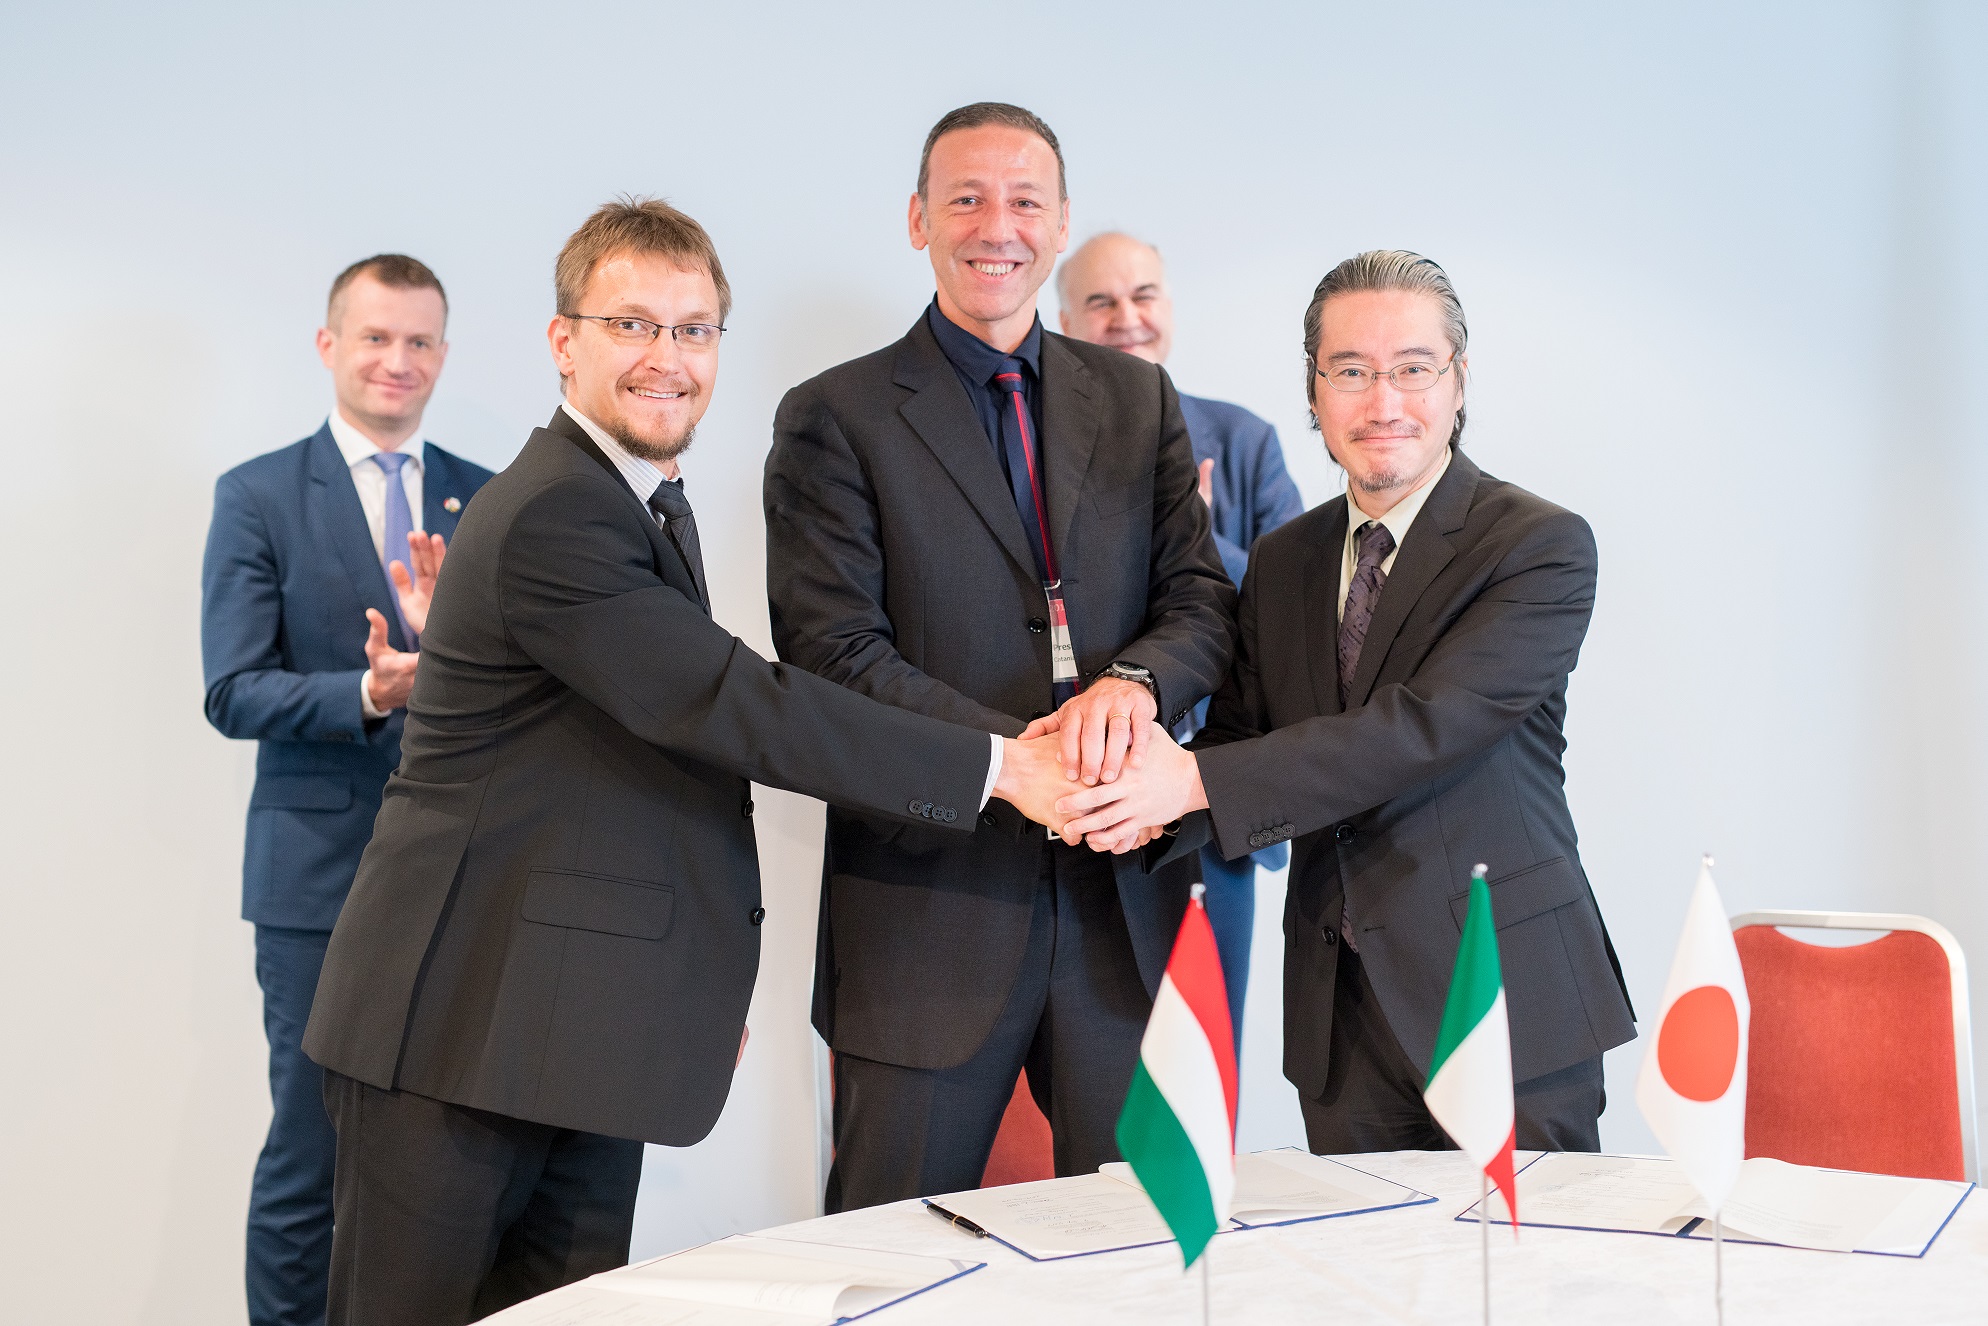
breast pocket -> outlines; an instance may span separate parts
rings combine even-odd
[[[1122,517],[1143,509],[1150,509],[1154,500],[1152,474],[1145,474],[1126,483],[1099,489],[1092,494],[1091,502],[1094,510],[1100,518]]]
[[[271,774],[258,777],[251,796],[250,809],[342,811],[351,807],[353,796],[350,778],[342,774]]]
[[[523,919],[541,924],[647,940],[660,940],[668,934],[673,920],[674,890],[670,886],[591,873],[549,869],[531,870],[519,913]]]

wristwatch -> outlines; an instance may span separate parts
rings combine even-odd
[[[1121,661],[1115,661],[1097,673],[1097,677],[1110,677],[1132,682],[1145,687],[1152,696],[1157,707],[1160,700],[1155,679],[1150,669]]]

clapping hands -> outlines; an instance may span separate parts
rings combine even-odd
[[[399,603],[401,614],[407,625],[417,635],[424,631],[436,579],[445,555],[445,540],[441,535],[412,531],[408,534],[409,558],[407,564],[394,559],[388,569]]]

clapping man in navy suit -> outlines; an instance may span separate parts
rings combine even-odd
[[[259,742],[244,861],[244,918],[256,926],[256,973],[263,993],[274,1115],[253,1179],[247,1237],[247,1297],[253,1326],[322,1324],[332,1235],[333,1132],[322,1102],[322,1072],[299,1048],[327,944],[373,827],[386,780],[399,764],[403,710],[413,684],[433,580],[462,510],[491,473],[424,440],[420,422],[446,357],[446,296],[434,273],[411,257],[382,254],[351,265],[334,282],[316,345],[334,384],[335,407],[316,434],[247,462],[220,477],[203,567],[202,630],[206,716],[224,736]]]
[[[1254,540],[1304,513],[1304,502],[1288,473],[1276,430],[1270,423],[1238,405],[1181,393],[1179,399],[1197,467],[1200,496],[1210,507],[1215,544],[1230,580],[1240,588]],[[1162,258],[1155,247],[1124,233],[1108,232],[1093,237],[1065,259],[1057,272],[1061,330],[1070,337],[1119,349],[1159,365],[1167,362],[1173,337],[1174,313]],[[1201,853],[1206,907],[1217,937],[1231,1012],[1239,1042],[1253,930],[1256,866],[1277,871],[1288,862],[1288,846],[1281,843],[1230,863],[1211,847]],[[1205,723],[1209,703],[1204,700],[1174,732],[1184,742]]]

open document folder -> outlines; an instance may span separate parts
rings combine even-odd
[[[998,1241],[1034,1260],[1053,1260],[1168,1242],[1173,1236],[1125,1164],[1113,1162],[1099,1173],[955,1193],[928,1200],[946,1213],[972,1223]],[[1435,1198],[1323,1158],[1290,1150],[1237,1157],[1237,1182],[1230,1231],[1432,1202]]]
[[[485,1319],[504,1326],[820,1326],[852,1320],[981,1268],[985,1263],[913,1255],[741,1234],[679,1253],[597,1275]]]
[[[1746,1160],[1723,1212],[1724,1236],[1730,1241],[1913,1257],[1923,1256],[1974,1185],[1968,1182],[1911,1178],[1815,1168],[1761,1157]],[[1548,1152],[1523,1168],[1516,1177],[1521,1224],[1703,1238],[1713,1237],[1709,1211],[1678,1165],[1668,1159]],[[1490,1195],[1490,1219],[1510,1223],[1501,1194]],[[1476,1220],[1475,1204],[1457,1219]]]

